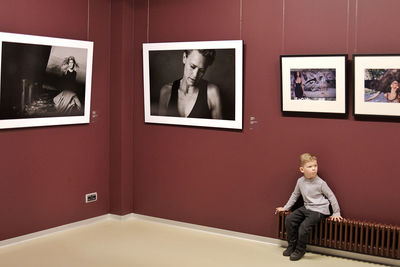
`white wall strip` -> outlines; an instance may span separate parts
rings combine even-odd
[[[31,240],[43,237],[51,234],[74,229],[78,227],[89,225],[98,222],[111,218],[110,214],[106,214],[108,215],[104,215],[72,223],[40,231],[12,238],[0,241],[0,248],[6,246],[14,245]]]

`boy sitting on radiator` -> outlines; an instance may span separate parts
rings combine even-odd
[[[340,215],[340,209],[336,198],[334,194],[328,186],[326,182],[321,179],[317,174],[318,169],[317,158],[309,153],[305,153],[300,156],[300,170],[303,176],[298,179],[294,190],[291,196],[285,206],[276,208],[275,213],[283,211],[289,211],[291,207],[295,204],[301,194],[304,201],[304,205],[288,215],[285,220],[285,225],[287,233],[288,243],[288,247],[283,253],[284,256],[290,256],[290,260],[295,261],[301,259],[305,253],[310,231],[313,225],[318,224],[322,218],[326,218],[330,215],[329,204],[331,204],[333,210],[333,214],[329,219],[335,220],[339,221],[343,219]]]

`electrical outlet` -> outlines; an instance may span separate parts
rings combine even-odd
[[[85,199],[86,203],[90,203],[91,202],[97,201],[97,192],[92,192],[94,193],[90,193],[85,195]]]

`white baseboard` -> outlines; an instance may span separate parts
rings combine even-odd
[[[88,225],[108,219],[118,220],[123,221],[132,219],[164,224],[171,226],[220,235],[249,241],[258,242],[284,247],[287,246],[287,242],[279,239],[260,236],[221,229],[182,222],[165,219],[149,216],[131,213],[126,215],[121,216],[112,214],[108,214],[80,221],[29,234],[13,238],[0,241],[0,248],[3,247],[13,245],[30,240],[40,238],[50,234],[56,233],[69,230],[83,226]],[[307,250],[311,252],[363,261],[370,262],[392,266],[400,266],[400,260],[392,259],[381,257],[373,256],[340,250],[307,245]]]
[[[99,216],[76,222],[48,229],[32,233],[16,237],[0,241],[0,248],[3,247],[17,244],[31,240],[43,237],[50,234],[57,233],[64,231],[70,230],[81,226],[89,225],[93,223],[99,222],[109,218],[111,218],[110,214],[106,214],[106,215]]]
[[[132,213],[130,218],[148,221],[155,222],[177,227],[182,228],[199,231],[225,236],[246,240],[248,240],[280,246],[286,246],[287,242],[278,239],[249,234],[233,231],[222,229],[204,226],[171,220],[154,217]]]
[[[211,233],[245,240],[265,243],[278,246],[287,247],[287,242],[279,239],[266,237],[232,231],[210,227],[198,225],[176,221],[154,217],[137,214],[132,213],[128,218],[150,221],[153,222],[166,224],[172,226]],[[392,266],[400,266],[400,260],[374,256],[346,251],[315,246],[307,245],[307,251],[327,255],[334,256],[368,262],[387,265]]]

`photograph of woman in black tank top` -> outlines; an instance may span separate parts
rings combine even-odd
[[[203,79],[207,68],[213,63],[215,56],[215,50],[211,49],[203,50],[185,50],[183,54],[183,74],[182,78],[163,86],[160,91],[159,106],[158,115],[165,116],[184,117],[191,118],[222,119],[221,110],[220,95],[218,86]]]

